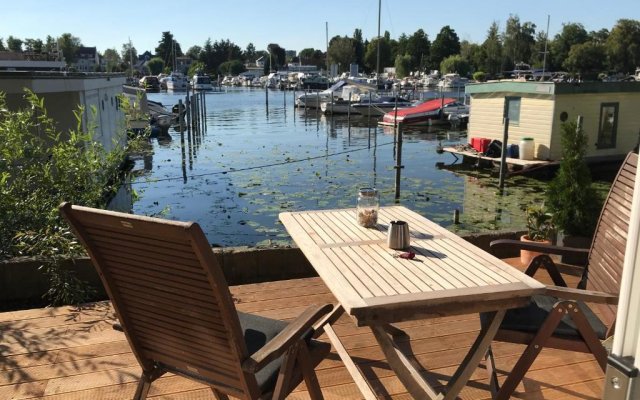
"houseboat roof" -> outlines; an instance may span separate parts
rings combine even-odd
[[[599,93],[640,92],[640,82],[582,82],[578,83],[556,82],[546,82],[524,81],[507,80],[503,81],[469,84],[465,88],[466,94],[470,95],[488,93],[513,93],[543,95],[574,94]]]

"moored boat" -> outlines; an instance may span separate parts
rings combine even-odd
[[[191,86],[193,90],[208,91],[213,90],[213,87],[211,83],[211,79],[208,75],[200,73],[196,73],[192,78],[191,82]]]
[[[172,72],[169,76],[166,82],[167,90],[172,91],[186,91],[188,86],[188,81],[186,77],[182,73],[178,72]]]
[[[457,102],[454,98],[443,98],[426,101],[415,106],[397,110],[390,111],[384,115],[381,124],[392,125],[396,123],[401,123],[407,125],[431,125],[439,123],[441,121],[446,122],[445,113],[443,110],[447,105]]]

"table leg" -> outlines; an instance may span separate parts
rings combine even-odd
[[[454,374],[448,384],[446,393],[445,400],[455,399],[459,393],[466,384],[482,358],[484,357],[504,317],[506,310],[501,310],[491,313],[490,321],[488,325],[485,329],[481,330],[475,342]]]
[[[351,358],[346,349],[335,332],[330,324],[326,324],[322,328],[326,334],[345,366],[363,396],[365,400],[376,400],[377,396],[358,367]],[[339,306],[340,310],[334,309],[334,314],[336,320],[344,311],[341,306]]]
[[[394,341],[392,340],[387,332],[389,329],[384,325],[372,325],[370,327],[375,337],[387,359],[387,361],[392,369],[414,399],[424,399],[439,400],[444,398],[442,394],[437,393],[424,379],[418,371],[419,367],[402,352]]]

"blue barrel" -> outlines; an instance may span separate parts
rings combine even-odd
[[[518,144],[509,144],[507,150],[507,156],[510,158],[519,158],[519,148]]]

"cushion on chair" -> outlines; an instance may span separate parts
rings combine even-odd
[[[537,332],[549,314],[553,306],[559,301],[556,297],[539,295],[533,296],[529,305],[524,307],[508,310],[500,327],[502,329],[533,333]],[[599,339],[604,340],[606,337],[607,328],[588,306],[581,302],[577,302],[580,308]],[[573,321],[569,316],[565,316],[554,331],[554,336],[569,337],[579,337],[580,335]],[[488,314],[483,313],[481,316],[481,322],[482,326],[486,326]]]
[[[248,352],[251,355],[260,349],[267,343],[280,333],[288,324],[286,322],[247,313],[238,312],[238,316]],[[282,361],[282,357],[271,362],[259,371],[255,375],[259,387],[262,393],[269,392],[274,388]],[[314,353],[316,349],[323,352],[325,344],[311,339],[314,330],[309,329],[304,338],[309,348],[310,353]],[[301,374],[294,374],[294,377],[301,377]]]
[[[280,333],[288,324],[285,322],[256,315],[238,312],[241,327],[249,355],[251,355],[260,349],[267,343]],[[282,356],[267,365],[255,374],[256,379],[262,392],[269,391],[275,384],[282,360]]]

